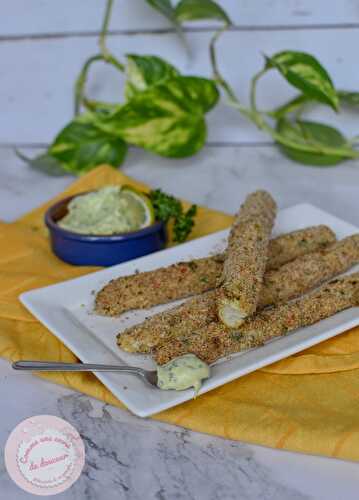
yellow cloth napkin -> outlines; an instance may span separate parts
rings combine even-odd
[[[203,432],[278,448],[355,460],[359,460],[359,327],[294,356],[234,381],[191,401],[157,415],[153,418]],[[39,359],[71,362],[76,360],[75,356],[24,308],[18,301],[18,295],[24,291],[58,282],[91,272],[96,269],[70,266],[57,259],[51,252],[43,219],[44,210],[53,200],[11,224],[0,223],[0,355],[10,360],[23,359]],[[41,375],[56,383],[62,384],[119,407],[124,407],[92,373],[51,373]],[[141,188],[146,187],[110,168],[105,166],[98,168],[77,181],[57,198],[111,183],[128,183]],[[232,220],[230,216],[200,207],[197,224],[191,237],[195,238],[227,227]]]

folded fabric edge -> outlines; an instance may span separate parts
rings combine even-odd
[[[303,354],[293,357],[289,357],[259,370],[266,373],[289,375],[331,373],[359,369],[359,352],[356,352],[348,354],[331,354],[327,355],[323,354]]]

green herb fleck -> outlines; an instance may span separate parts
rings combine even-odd
[[[198,264],[197,263],[193,261],[189,261],[187,264],[190,269],[194,272],[197,270],[198,266]]]

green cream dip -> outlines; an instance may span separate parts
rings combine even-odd
[[[184,390],[194,386],[196,394],[200,390],[202,380],[209,378],[210,374],[210,369],[208,365],[193,354],[186,354],[170,361],[164,365],[157,367],[157,372],[158,380],[157,384],[160,389],[167,390]]]
[[[74,232],[82,234],[97,235],[108,235],[133,231],[140,229],[143,225],[147,215],[143,205],[136,200],[136,193],[131,192],[118,186],[113,186],[109,185],[101,189],[73,198],[68,205],[68,213],[57,224],[62,228]]]

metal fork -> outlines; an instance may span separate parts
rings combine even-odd
[[[27,361],[17,361],[12,364],[13,369],[17,370],[32,371],[72,371],[76,372],[81,371],[88,371],[95,372],[93,371],[110,372],[119,372],[126,373],[138,376],[144,380],[147,383],[157,388],[157,371],[149,371],[138,367],[113,365],[92,364],[86,363],[69,363],[55,362],[33,361],[25,360]]]

